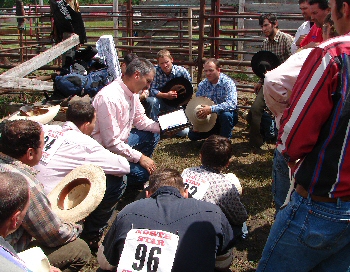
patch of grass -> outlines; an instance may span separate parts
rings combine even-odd
[[[258,82],[260,78],[255,75],[249,75],[245,73],[237,73],[231,72],[233,73],[229,73],[230,77],[231,77],[236,80],[244,81],[249,82]]]

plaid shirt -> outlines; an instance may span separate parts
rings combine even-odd
[[[224,74],[220,72],[218,83],[214,85],[210,83],[208,79],[205,79],[199,83],[198,87],[198,91],[196,92],[196,96],[203,96],[211,99],[216,105],[211,106],[211,110],[215,113],[219,113],[223,111],[232,111],[236,109],[237,105],[237,93],[235,84],[231,78]]]
[[[30,206],[21,226],[13,233],[6,237],[6,239],[14,248],[18,252],[25,250],[32,238],[33,237],[40,243],[45,246],[52,247],[60,246],[77,238],[81,230],[80,226],[62,222],[52,211],[50,202],[43,192],[40,183],[35,179],[36,171],[31,167],[24,164],[19,161],[0,152],[0,172],[11,172],[21,174],[27,181],[30,187]]]
[[[171,74],[167,75],[163,72],[160,66],[156,66],[156,74],[154,79],[151,85],[150,92],[149,96],[154,97],[158,94],[161,89],[166,85],[166,83],[170,81],[171,79],[179,77],[183,77],[187,79],[191,82],[193,82],[189,73],[184,67],[176,65],[174,65],[173,64]]]
[[[267,51],[269,51],[273,53],[277,56],[281,63],[282,63],[288,58],[291,56],[291,46],[293,42],[293,37],[290,35],[279,30],[278,30],[273,40],[272,41],[268,38],[265,39],[262,44],[262,50]]]

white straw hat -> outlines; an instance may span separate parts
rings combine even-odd
[[[216,113],[209,114],[206,118],[202,119],[198,118],[197,116],[197,112],[202,108],[207,105],[210,106],[215,105],[213,101],[206,97],[196,97],[194,96],[187,104],[185,112],[187,117],[192,124],[193,125],[193,129],[194,131],[203,132],[207,132],[211,130],[214,126],[216,122],[217,117]]]
[[[51,203],[52,210],[65,222],[75,223],[87,217],[91,212],[95,210],[102,200],[104,196],[106,188],[106,177],[102,168],[91,164],[79,166],[66,175],[54,189],[49,193],[48,197]]]

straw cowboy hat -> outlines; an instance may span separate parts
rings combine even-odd
[[[193,97],[187,104],[185,112],[187,117],[192,124],[193,125],[193,129],[194,131],[203,132],[207,132],[211,130],[214,126],[216,122],[217,116],[216,112],[208,115],[207,116],[207,117],[203,119],[199,119],[197,116],[197,112],[202,108],[207,105],[209,106],[214,105],[213,101],[206,97]]]
[[[63,221],[73,223],[77,222],[87,217],[101,202],[104,196],[106,188],[106,177],[102,168],[91,164],[87,164],[76,168],[66,175],[56,187],[52,190],[48,196],[49,200],[50,200],[52,209]]]
[[[177,77],[172,79],[168,82],[166,84],[162,89],[161,92],[163,93],[167,93],[172,90],[177,92],[177,98],[176,98],[172,100],[165,99],[162,101],[168,105],[174,107],[178,107],[187,104],[188,102],[191,98],[193,94],[193,89],[192,85],[190,81],[183,77]]]
[[[253,55],[251,62],[251,66],[253,71],[258,77],[263,78],[264,78],[266,72],[274,69],[280,65],[280,62],[277,56],[273,53],[269,51],[260,51]]]

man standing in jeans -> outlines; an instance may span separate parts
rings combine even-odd
[[[350,121],[349,99],[350,85],[349,80],[350,46],[350,0],[330,0],[330,6],[335,28],[341,36],[326,41],[313,49],[303,66],[292,91],[290,107],[285,110],[282,117],[277,147],[291,167],[296,185],[290,201],[286,207],[278,212],[267,241],[257,271],[348,271],[350,264],[349,254],[350,250],[350,174],[349,170],[350,158],[350,148],[348,144],[350,135],[349,125]]]
[[[281,64],[291,55],[291,45],[293,41],[293,37],[290,35],[283,32],[278,29],[278,22],[276,16],[273,14],[264,14],[259,17],[259,23],[266,38],[263,42],[262,46],[262,50],[271,52],[275,54],[278,58]],[[263,139],[260,133],[260,126],[262,115],[266,106],[263,95],[262,87],[263,81],[261,81],[254,86],[254,90],[257,96],[252,106],[249,114],[247,118],[248,122],[250,125],[250,138],[249,142],[252,147],[256,148],[260,148],[263,144]]]

